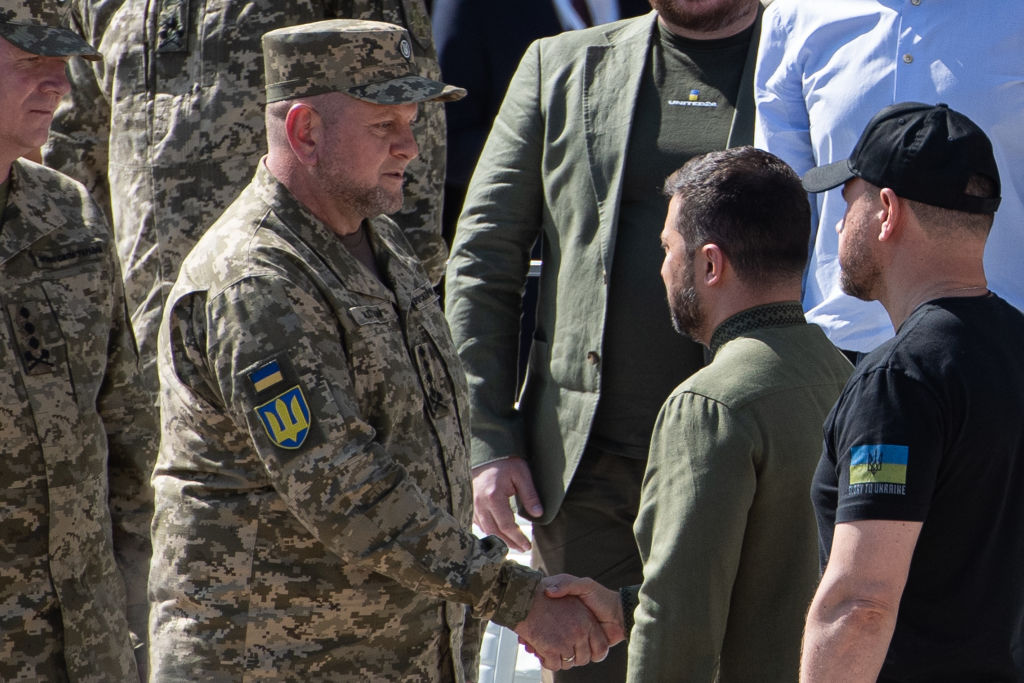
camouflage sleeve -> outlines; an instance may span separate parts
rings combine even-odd
[[[97,400],[97,407],[107,435],[109,496],[115,555],[126,584],[128,603],[128,623],[133,634],[141,640],[146,637],[148,612],[147,581],[151,552],[150,529],[153,507],[153,498],[150,478],[155,461],[159,439],[155,396],[144,387],[139,370],[139,360],[125,302],[117,259],[111,249],[108,260],[111,329],[109,338],[106,373]]]
[[[50,127],[50,135],[43,149],[43,163],[76,179],[84,185],[103,210],[109,223],[112,216],[107,174],[110,127],[110,103],[100,84],[96,69],[103,68],[78,57],[70,59],[67,71],[72,91],[59,104]],[[97,45],[100,38],[84,8],[85,0],[74,0],[67,19],[71,27],[93,45]]]
[[[495,538],[479,539],[443,506],[449,495],[442,489],[450,472],[423,474],[423,468],[444,467],[441,457],[423,457],[437,448],[434,432],[424,420],[423,396],[417,381],[401,368],[412,367],[401,328],[376,330],[372,339],[347,337],[339,344],[339,316],[318,294],[318,285],[293,274],[250,277],[235,283],[205,304],[205,353],[193,369],[174,370],[179,377],[202,374],[204,365],[212,375],[206,395],[221,396],[232,423],[247,434],[260,462],[259,471],[306,529],[345,563],[382,574],[413,590],[472,606],[475,615],[513,626],[526,616],[539,575],[504,558],[507,548]],[[374,412],[373,422],[390,432],[386,448],[367,413]],[[290,432],[297,437],[286,446],[280,435]],[[293,418],[280,418],[288,408]],[[298,440],[299,428],[309,430]],[[423,480],[434,482],[428,491]]]
[[[446,162],[446,126],[444,105],[435,101],[420,104],[419,117],[412,128],[419,147],[419,155],[406,168],[405,204],[399,213],[391,217],[403,230],[432,283],[436,286],[443,276],[449,249],[442,236],[442,210]],[[334,0],[332,10],[337,18],[354,18],[384,21],[405,27],[413,38],[414,58],[421,75],[440,81],[441,74],[433,41],[429,13],[423,0]]]

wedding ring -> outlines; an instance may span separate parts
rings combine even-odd
[[[572,656],[568,657],[562,657],[562,661],[568,663],[570,663],[574,661],[576,657],[574,653]]]

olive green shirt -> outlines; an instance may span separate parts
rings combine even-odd
[[[748,309],[725,321],[712,337],[713,362],[682,383],[665,402],[655,426],[635,531],[645,571],[629,645],[629,682],[646,683],[661,681],[796,681],[803,619],[818,580],[816,526],[807,492],[820,455],[824,420],[853,368],[817,326],[806,324],[797,301]]]

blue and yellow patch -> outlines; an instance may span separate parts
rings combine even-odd
[[[285,449],[296,449],[300,447],[308,435],[312,419],[309,408],[300,386],[296,385],[255,409],[269,437],[274,444]]]
[[[255,391],[260,392],[273,386],[282,381],[283,377],[278,362],[275,360],[267,363],[248,375]]]
[[[851,449],[849,485],[879,483],[900,484],[905,486],[906,482],[909,448],[903,445],[882,444],[860,445]]]
[[[700,92],[699,89],[691,89],[688,97],[689,101],[698,101]]]

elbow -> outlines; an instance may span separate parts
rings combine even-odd
[[[862,633],[882,633],[890,630],[895,622],[898,609],[898,600],[894,603],[887,600],[863,597],[849,599],[839,604],[834,612],[837,621],[844,622],[846,626],[850,627]]]
[[[840,629],[844,631],[860,633],[866,636],[891,632],[895,624],[900,600],[877,596],[856,595],[847,597],[836,602],[832,606],[820,605],[816,615],[811,616],[828,629]]]

